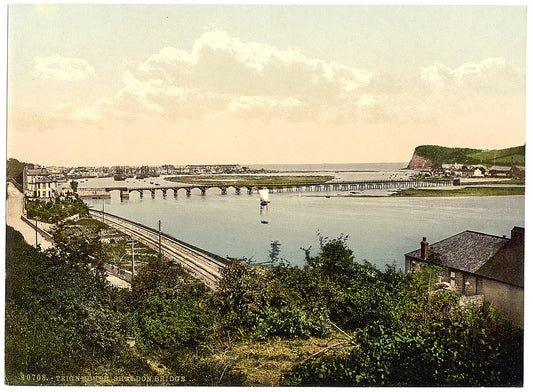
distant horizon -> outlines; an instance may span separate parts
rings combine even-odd
[[[16,157],[9,157],[6,159],[15,159],[20,162],[42,166],[73,167],[102,167],[125,166],[153,166],[174,165],[178,166],[197,165],[238,165],[242,167],[267,165],[265,166],[309,166],[332,165],[350,165],[379,164],[399,164],[408,163],[410,160],[399,161],[377,162],[332,162],[310,163],[311,162],[303,163],[247,163],[235,162],[213,163],[200,163],[196,162],[192,163],[176,163],[168,162],[156,164],[148,163],[110,164],[72,164],[68,165],[64,164],[48,164],[40,162],[27,162],[26,160],[22,160]]]
[[[526,124],[527,7],[523,5],[280,5],[104,4],[11,4],[7,5],[7,155],[47,165],[129,165],[133,162],[250,162],[294,164],[300,162],[401,162],[409,158],[416,145],[433,144],[495,149],[524,143]]]
[[[202,162],[195,161],[184,163],[179,163],[167,161],[160,163],[104,163],[82,163],[78,162],[73,164],[33,162],[22,158],[12,156],[8,156],[7,159],[15,159],[22,162],[44,166],[75,167],[79,166],[98,167],[127,166],[160,166],[169,164],[178,166],[195,165],[231,165],[233,164],[242,166],[279,165],[329,165],[371,164],[383,164],[408,163],[411,159],[417,147],[422,146],[419,145],[412,148],[411,154],[409,159],[385,161],[361,161],[343,162],[339,161],[319,162],[241,162],[234,161],[216,162]],[[441,147],[452,148],[467,148],[483,150],[499,150],[517,147],[526,145],[525,141],[522,144],[493,149],[474,147],[444,146],[440,145]],[[528,154],[526,149],[526,159]],[[426,144],[429,145],[437,145],[435,144]]]

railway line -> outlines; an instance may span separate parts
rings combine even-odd
[[[91,217],[95,218],[120,231],[156,251],[161,251],[161,255],[181,265],[188,273],[197,278],[213,290],[217,290],[224,270],[229,267],[230,261],[224,258],[182,241],[144,225],[115,215],[91,209],[89,211]]]

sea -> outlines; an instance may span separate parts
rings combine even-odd
[[[157,229],[160,220],[162,231],[182,240],[221,256],[242,259],[257,263],[268,262],[273,241],[281,244],[279,257],[294,266],[305,265],[305,249],[310,249],[311,255],[317,254],[320,248],[319,239],[345,238],[357,262],[367,261],[381,269],[389,265],[404,269],[404,254],[419,248],[422,236],[432,243],[466,230],[471,230],[499,236],[510,236],[511,228],[525,225],[525,198],[521,196],[449,197],[386,197],[388,190],[353,192],[348,191],[288,192],[270,194],[270,203],[265,207],[261,207],[258,193],[248,194],[243,190],[239,196],[230,188],[224,196],[219,188],[211,188],[203,196],[196,188],[188,198],[182,189],[176,198],[170,191],[165,198],[159,190],[153,199],[150,192],[144,192],[142,199],[138,192],[131,192],[129,199],[120,200],[119,191],[112,191],[110,200],[85,200],[92,208],[118,215]],[[275,174],[310,175],[331,175],[337,181],[345,181],[408,178],[413,172],[405,169],[407,162],[390,163],[368,163],[280,165],[242,165],[255,169],[276,170]],[[81,180],[78,187],[85,188],[115,185],[122,186],[149,186],[174,184],[160,178],[133,179],[117,182],[110,177]]]

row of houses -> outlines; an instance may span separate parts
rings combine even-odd
[[[140,166],[122,166],[100,167],[74,167],[70,168],[60,167],[46,167],[47,177],[59,181],[64,181],[69,179],[110,177],[116,175],[120,175],[131,178],[138,177],[156,177],[162,175],[202,174],[233,174],[257,172],[264,172],[264,170],[253,170],[247,167],[236,164],[214,165],[191,165],[177,166],[169,164],[158,166],[150,166],[146,165]],[[30,166],[29,170],[43,170],[43,168],[36,167],[32,169]]]
[[[440,168],[436,168],[426,171],[426,174],[433,176],[443,176],[467,178],[496,177],[515,177],[521,173],[525,173],[525,167],[519,167],[493,166],[488,167],[481,165],[466,165],[454,163],[452,164],[442,164]]]

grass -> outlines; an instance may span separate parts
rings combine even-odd
[[[402,189],[390,195],[396,197],[444,197],[467,196],[500,196],[523,195],[525,194],[525,187],[464,187],[466,188],[454,189]]]
[[[515,179],[504,179],[500,180],[496,179],[492,181],[488,181],[478,182],[470,181],[469,183],[468,179],[464,180],[461,180],[461,185],[466,185],[481,184],[485,185],[496,184],[519,185],[525,185],[525,179],[521,179],[517,178]]]
[[[110,227],[106,224],[96,219],[90,218],[80,218],[73,227],[72,225],[70,230],[76,230],[76,226],[80,230],[101,230],[100,234],[102,242],[103,261],[110,263],[126,270],[131,270],[131,244],[128,236],[117,230]],[[141,266],[151,260],[157,258],[157,252],[137,241],[135,243],[135,260],[136,268]]]
[[[292,366],[336,343],[343,339],[343,335],[336,332],[327,337],[319,338],[315,337],[294,339],[275,337],[270,338],[264,341],[246,341],[233,343],[223,351],[217,352],[212,354],[214,359],[234,364],[234,367],[246,374],[246,380],[243,386],[279,386],[282,374],[289,370]]]
[[[198,185],[223,186],[296,186],[314,184],[321,184],[333,179],[333,176],[279,176],[229,175],[213,175],[209,176],[178,176],[165,178],[165,180],[170,181]]]

